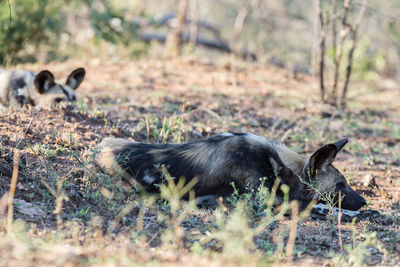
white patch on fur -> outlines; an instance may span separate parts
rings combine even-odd
[[[144,173],[144,177],[143,175],[142,180],[146,183],[150,185],[155,181],[157,180],[157,179],[149,174],[148,170],[147,169]]]
[[[44,90],[47,91],[48,91],[50,87],[50,83],[49,80],[46,80],[44,84]]]
[[[319,203],[315,205],[314,204],[313,209],[314,209],[322,214],[327,214],[328,210],[329,212],[329,208],[328,206],[324,204]]]
[[[327,205],[320,203],[317,204],[313,206],[313,211],[319,212],[318,213],[318,214],[323,215],[327,215],[329,212],[329,208]],[[342,209],[341,212],[344,215],[350,216],[352,218],[360,214],[360,212],[358,211],[353,211],[345,209]],[[339,209],[335,207],[333,207],[334,211],[334,215],[337,219],[338,215]]]
[[[19,96],[23,96],[25,98],[29,99],[30,96],[28,92],[26,87],[22,87],[24,88],[18,88],[17,91],[17,95]]]
[[[71,88],[76,88],[77,82],[75,78],[70,78],[68,84]]]
[[[343,209],[341,211],[342,213],[352,217],[354,217],[360,214],[360,212],[358,211],[354,211]],[[338,212],[338,209],[337,210]]]
[[[235,135],[229,132],[225,132],[225,133],[220,134],[220,136],[226,137],[230,137]]]
[[[31,100],[35,103],[37,102],[36,98],[38,97],[38,94],[34,88],[33,83],[34,85],[34,79],[36,74],[28,71],[26,71],[26,73],[24,76],[24,80],[26,85],[25,88],[27,96],[27,98]]]
[[[256,135],[251,133],[246,133],[245,136],[247,140],[252,142],[264,145],[266,144],[270,144],[270,142],[265,137]]]

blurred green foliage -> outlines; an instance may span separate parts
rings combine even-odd
[[[60,10],[64,1],[54,0],[25,0],[17,2],[11,1],[11,14],[8,1],[2,1],[0,4],[0,60],[2,64],[11,64],[17,54],[29,44],[35,44],[36,48],[43,44],[52,45],[56,45],[59,35],[65,30],[63,20]]]
[[[371,41],[369,37],[365,37],[358,42],[357,50],[355,50],[354,73],[355,79],[362,80],[373,81],[379,78],[379,73],[381,73],[385,67],[387,63],[387,58],[388,56],[386,52],[382,50],[376,50],[370,49],[371,45],[370,46]],[[350,43],[348,46],[350,47]]]
[[[125,15],[123,11],[115,8],[108,4],[104,4],[106,8],[102,12],[95,9],[91,9],[90,16],[90,21],[93,29],[94,29],[96,38],[102,39],[115,44],[121,43],[125,45],[128,45],[137,32],[138,28],[135,24],[125,20]]]
[[[383,71],[387,63],[387,58],[388,56],[386,52],[382,50],[371,49],[371,41],[369,37],[364,37],[358,41],[357,47],[354,53],[354,58],[352,71],[355,80],[374,81],[379,78],[379,73]],[[341,77],[345,77],[348,61],[347,54],[350,49],[352,44],[352,40],[345,40],[343,48],[343,55],[341,60],[340,69],[340,73]],[[334,63],[335,51],[333,47],[330,47],[327,52],[328,57],[331,61],[333,65]]]
[[[94,57],[111,55],[116,59],[124,57],[140,57],[148,50],[149,44],[139,40],[139,24],[143,27],[145,33],[167,34],[170,28],[156,25],[146,28],[146,22],[177,11],[176,0],[159,1],[155,0],[137,1],[109,0],[30,0],[8,1],[0,1],[0,62],[5,65],[38,60],[64,60],[70,57]],[[199,37],[212,40],[218,39],[232,43],[240,49],[245,48],[249,51],[256,53],[260,62],[286,67],[297,72],[308,72],[316,69],[317,41],[317,28],[315,24],[315,6],[303,1],[259,1],[239,0],[231,1],[197,0],[189,3],[188,19],[196,13],[199,19],[216,31],[199,28]],[[399,64],[400,38],[400,20],[397,15],[400,11],[399,1],[391,0],[370,2],[369,10],[361,24],[360,39],[354,55],[353,78],[360,80],[376,80],[378,76],[397,77],[400,70]],[[232,37],[233,27],[241,10],[247,10],[243,25],[236,38]],[[190,53],[209,56],[214,61],[216,54],[208,51],[191,49]],[[342,66],[346,66],[346,53],[350,47],[352,41],[345,41]],[[358,8],[350,9],[349,22],[354,22]],[[333,48],[327,54],[333,59]],[[344,1],[338,1],[340,8]],[[327,6],[332,2],[323,1]],[[342,78],[345,70],[341,69]],[[327,68],[333,66],[331,61]],[[143,20],[144,24],[136,23]],[[11,14],[9,9],[11,3]]]
[[[144,51],[147,47],[131,45],[137,36],[137,25],[130,21],[125,20],[126,16],[124,9],[115,7],[106,0],[90,1],[86,1],[70,0],[66,1],[58,0],[22,0],[18,1],[0,1],[0,63],[4,65],[30,61],[31,62],[35,61],[40,57],[46,57],[46,59],[59,60],[65,58],[65,53],[58,53],[61,46],[64,48],[69,45],[73,45],[73,38],[68,38],[70,43],[64,40],[60,42],[62,34],[69,34],[67,26],[67,12],[75,12],[84,8],[88,10],[88,19],[94,33],[94,41],[90,44],[97,45],[104,41],[117,45],[117,43],[129,48],[128,55],[136,56]]]

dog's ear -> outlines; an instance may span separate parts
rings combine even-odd
[[[336,146],[337,152],[337,153],[348,143],[348,139],[342,139],[342,140],[335,142],[334,145]]]
[[[337,147],[333,144],[329,144],[320,148],[312,154],[309,160],[309,169],[308,169],[310,177],[314,177],[316,173],[324,171],[328,165],[330,165],[334,160],[337,154]]]
[[[283,167],[283,166],[276,161],[272,156],[271,158],[270,156],[269,161],[272,167],[273,172],[276,178],[277,177],[278,177]]]
[[[43,70],[35,76],[34,83],[36,89],[39,94],[45,94],[48,90],[54,86],[55,82],[54,80],[54,76],[51,72],[47,70]]]
[[[71,73],[68,77],[66,83],[66,85],[70,86],[73,90],[76,90],[80,85],[83,80],[84,80],[86,72],[84,68],[79,68],[75,70],[71,72]]]
[[[312,178],[318,172],[324,171],[327,166],[333,162],[338,152],[347,144],[348,140],[349,139],[343,139],[334,143],[328,144],[322,147],[312,154],[310,158],[308,164],[308,168],[309,174]]]

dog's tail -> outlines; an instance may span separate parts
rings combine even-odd
[[[124,172],[121,167],[117,159],[118,155],[123,151],[130,145],[134,143],[134,142],[127,140],[119,138],[105,138],[101,143],[97,145],[93,151],[93,160],[94,164],[104,172],[110,175],[120,174]]]

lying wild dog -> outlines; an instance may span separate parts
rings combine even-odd
[[[114,138],[106,138],[97,147],[94,158],[95,164],[103,170],[111,174],[122,172],[125,177],[132,177],[143,186],[147,192],[156,192],[160,189],[157,185],[165,182],[159,166],[164,165],[172,177],[185,177],[187,183],[197,176],[199,180],[193,188],[197,197],[228,197],[233,191],[231,184],[233,181],[241,192],[251,189],[256,189],[261,183],[261,178],[265,177],[264,186],[271,188],[279,176],[282,183],[288,185],[290,189],[289,195],[291,200],[298,200],[303,208],[313,200],[318,200],[320,196],[316,190],[310,190],[307,184],[313,184],[321,192],[331,191],[342,192],[342,209],[357,210],[366,204],[365,199],[353,190],[347,183],[345,178],[332,164],[337,154],[347,142],[347,139],[323,146],[310,155],[301,155],[289,149],[278,141],[268,139],[248,133],[224,133],[204,140],[178,144],[154,144],[140,143]]]
[[[21,107],[25,105],[30,105],[40,107],[50,107],[61,102],[76,101],[76,97],[75,90],[79,87],[85,76],[85,68],[78,68],[71,72],[71,73],[67,78],[65,84],[58,83],[56,82],[53,74],[48,70],[44,70],[36,74],[26,70],[8,71],[0,72],[0,108],[4,108],[9,106],[16,107]]]

